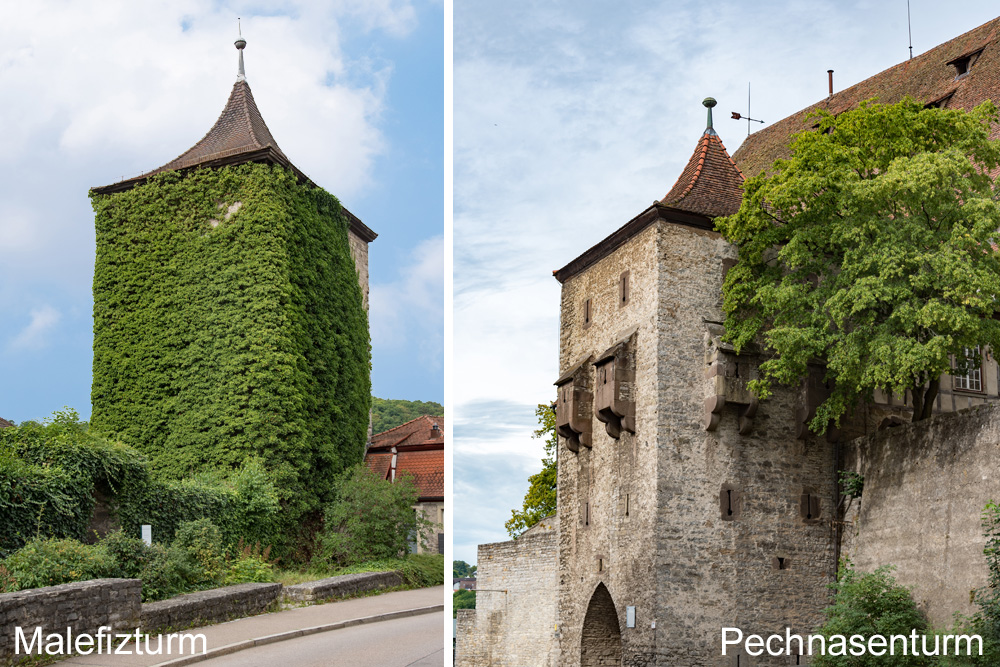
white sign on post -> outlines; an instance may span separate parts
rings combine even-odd
[[[141,526],[141,538],[148,546],[152,546],[152,530],[151,525],[145,524]]]

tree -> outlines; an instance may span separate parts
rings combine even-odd
[[[383,399],[372,396],[372,427],[373,433],[380,433],[400,425],[421,416],[440,416],[444,414],[443,406],[439,403],[427,401],[412,401],[400,399]]]
[[[453,563],[453,576],[456,578],[475,578],[477,567],[476,565],[470,565],[464,561],[460,560],[455,560]]]
[[[460,609],[476,609],[476,595],[475,591],[462,589],[453,592],[453,617],[457,617],[457,611]]]
[[[555,458],[557,449],[557,440],[554,408],[546,404],[537,404],[535,412],[539,426],[533,433],[533,438],[543,439],[546,456],[542,460],[543,467],[541,471],[529,477],[529,488],[524,498],[522,510],[512,510],[512,518],[506,522],[505,527],[512,538],[516,538],[527,529],[535,525],[543,518],[555,513],[557,505],[557,466]]]
[[[339,477],[335,486],[336,499],[325,508],[323,532],[320,539],[322,558],[334,564],[344,566],[370,560],[405,557],[408,552],[408,543],[413,536],[422,534],[431,525],[413,509],[420,492],[407,473],[400,474],[394,482],[384,480],[361,463],[348,470]]]
[[[923,651],[922,637],[928,633],[928,626],[907,588],[897,584],[891,573],[892,567],[883,566],[870,573],[861,573],[848,568],[841,570],[836,583],[829,586],[836,591],[833,605],[824,610],[828,620],[817,632],[827,638],[826,654],[815,656],[812,663],[815,667],[861,667],[874,666],[915,667],[937,663],[921,655],[914,655],[908,638],[907,655],[900,655],[898,642],[895,655],[878,656],[866,652],[863,656],[850,655],[846,639],[858,634],[866,639],[876,635],[888,638],[894,635],[903,635],[909,638],[914,630],[917,634],[916,646],[918,650]],[[934,642],[929,640],[927,647],[932,650]]]
[[[958,375],[978,366],[982,345],[1000,351],[1000,323],[994,317],[1000,307],[1000,262],[994,241],[1000,237],[1000,207],[991,173],[1000,165],[1000,146],[989,138],[991,124],[997,122],[997,108],[988,100],[972,111],[929,109],[909,98],[889,106],[870,101],[836,116],[820,110],[815,130],[798,133],[792,141],[792,158],[775,162],[772,172],[746,180],[742,205],[737,214],[716,221],[724,237],[739,247],[739,263],[727,273],[723,288],[727,338],[738,351],[759,343],[768,357],[750,388],[762,399],[770,395],[772,382],[793,385],[807,376],[809,363],[822,363],[832,390],[809,426],[820,433],[861,400],[871,400],[874,389],[913,397],[914,421],[929,417],[941,375],[956,366]]]

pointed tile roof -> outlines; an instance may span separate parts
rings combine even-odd
[[[553,271],[554,277],[562,283],[602,259],[653,223],[660,221],[714,231],[713,218],[733,214],[739,210],[742,199],[743,174],[731,157],[713,127],[711,109],[717,104],[713,98],[706,98],[702,104],[708,108],[707,127],[680,177],[668,194],[611,234],[560,269]]]
[[[735,152],[733,158],[745,174],[752,176],[768,169],[776,158],[788,158],[790,138],[796,132],[809,129],[817,122],[807,118],[809,112],[821,108],[835,115],[855,107],[862,101],[876,96],[881,103],[892,104],[908,95],[930,106],[970,110],[984,100],[1000,101],[1000,18],[996,18],[965,33],[824,99],[790,116],[761,129],[749,136]],[[994,126],[990,138],[1000,137],[1000,126]]]
[[[242,50],[246,43],[241,36],[236,45],[240,51],[239,72],[225,107],[216,122],[206,135],[191,148],[173,160],[160,167],[135,177],[92,189],[99,194],[108,194],[126,190],[143,183],[151,176],[165,171],[190,169],[197,167],[218,167],[256,162],[280,165],[292,171],[300,182],[312,185],[311,180],[288,159],[278,146],[255,103],[250,87],[245,78]],[[377,235],[347,209],[343,208],[353,232],[367,242],[373,241]]]
[[[714,218],[735,213],[739,208],[742,198],[743,174],[732,159],[712,125],[711,110],[716,101],[709,97],[704,103],[708,110],[708,126],[677,182],[660,203],[673,208]]]

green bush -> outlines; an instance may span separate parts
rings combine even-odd
[[[453,592],[453,617],[457,617],[457,610],[462,609],[476,609],[476,595],[474,590],[461,589]]]
[[[115,565],[101,545],[86,545],[71,539],[48,538],[29,541],[24,547],[7,557],[3,564],[17,583],[17,589],[36,588],[92,579],[103,578],[114,574]]]
[[[329,564],[343,566],[379,559],[406,558],[409,539],[427,529],[430,524],[413,510],[419,491],[407,475],[397,477],[395,482],[384,481],[363,465],[358,465],[341,475],[335,485],[335,501],[327,506],[324,515],[324,527],[320,537],[321,548],[318,558]]]
[[[225,576],[224,585],[230,585],[251,582],[267,582],[274,581],[273,566],[258,556],[239,557],[229,565]]]
[[[192,585],[209,587],[221,583],[226,576],[226,555],[219,528],[207,518],[181,523],[171,548],[182,554],[182,561],[187,564],[194,574]]]
[[[12,553],[35,537],[84,538],[93,511],[95,488],[114,494],[146,483],[148,468],[145,459],[138,452],[118,443],[111,442],[81,421],[73,410],[67,409],[57,412],[42,424],[27,421],[16,427],[0,429],[0,557]]]
[[[113,576],[125,578],[137,578],[142,580],[142,601],[146,602],[164,599],[192,590],[199,577],[200,568],[195,567],[187,562],[182,551],[175,549],[168,549],[159,544],[148,545],[141,539],[130,537],[121,531],[114,531],[106,536],[101,542],[114,567]]]
[[[818,631],[827,638],[827,654],[815,656],[811,664],[817,667],[915,667],[935,664],[932,659],[919,655],[876,656],[866,653],[861,656],[844,655],[840,656],[830,655],[830,638],[835,635],[849,637],[853,635],[870,636],[910,635],[915,628],[919,637],[928,634],[928,623],[917,607],[908,589],[897,584],[891,573],[893,567],[883,566],[870,573],[855,572],[848,564],[839,572],[838,581],[830,587],[836,591],[833,605],[824,610],[828,620]]]

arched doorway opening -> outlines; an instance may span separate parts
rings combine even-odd
[[[617,612],[612,598],[605,585],[600,583],[591,597],[583,623],[581,645],[581,667],[620,667],[622,663],[622,650],[621,631]]]

